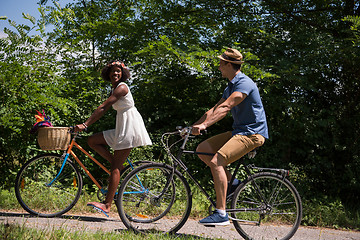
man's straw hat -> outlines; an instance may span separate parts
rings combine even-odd
[[[235,64],[239,64],[245,63],[242,60],[243,56],[242,55],[238,50],[230,48],[228,48],[223,54],[218,56],[219,59]]]

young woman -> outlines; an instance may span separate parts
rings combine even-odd
[[[103,79],[111,82],[112,90],[108,99],[99,106],[85,122],[76,126],[75,131],[82,131],[101,118],[105,112],[109,110],[112,105],[117,112],[115,129],[108,130],[97,133],[89,137],[88,142],[90,147],[111,163],[111,173],[109,181],[108,190],[104,203],[95,202],[91,202],[86,205],[96,208],[101,211],[106,215],[110,212],[110,207],[120,180],[120,173],[123,168],[124,163],[133,148],[138,146],[151,145],[152,143],[145,127],[142,117],[135,107],[133,98],[129,88],[125,82],[130,76],[129,70],[125,67],[124,63],[116,60],[108,63],[102,70],[101,75]],[[109,146],[114,150],[113,154],[109,151],[107,146]]]

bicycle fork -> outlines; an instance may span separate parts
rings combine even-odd
[[[175,169],[177,165],[178,164],[174,164],[173,168],[172,169],[170,174],[168,175],[165,186],[162,191],[159,195],[150,199],[150,203],[157,207],[160,207],[161,203],[161,201],[163,197],[168,190],[171,182],[173,181],[173,177],[175,173]]]
[[[56,180],[60,175],[63,170],[64,167],[68,159],[69,155],[69,153],[63,153],[65,154],[61,157],[64,157],[64,160],[60,169],[58,173],[55,177],[50,183],[44,185],[48,186],[46,187],[51,187],[51,186]]]

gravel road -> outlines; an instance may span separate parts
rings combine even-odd
[[[11,212],[0,210],[0,222],[5,223],[17,223],[21,225],[25,224],[26,227],[44,229],[69,228],[70,231],[75,229],[79,230],[94,231],[100,230],[105,231],[122,231],[127,230],[116,213],[112,213],[108,219],[99,213],[75,214],[70,213],[58,218],[43,218],[35,217],[23,212]],[[242,239],[233,226],[233,225],[211,228],[203,226],[197,223],[197,221],[189,219],[177,234],[186,235],[197,236],[201,239]],[[360,232],[356,231],[345,231],[323,228],[300,227],[292,239],[293,240],[360,240]]]

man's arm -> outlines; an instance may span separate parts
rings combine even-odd
[[[208,127],[212,125],[220,120],[225,117],[230,110],[235,106],[239,104],[246,98],[247,94],[239,92],[233,92],[226,100],[223,98],[212,108],[205,113],[198,121],[194,123],[192,130],[192,134],[196,135],[200,134],[200,131],[204,130]]]
[[[213,107],[209,110],[197,121],[192,125],[197,125],[203,123],[207,118],[210,114],[210,113],[214,112],[214,108],[215,109],[226,100],[223,98],[221,98],[219,102]]]

